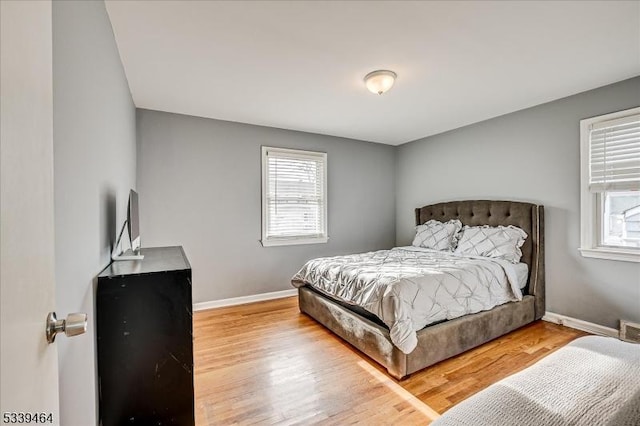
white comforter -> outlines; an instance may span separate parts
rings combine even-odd
[[[401,351],[408,354],[414,350],[417,344],[417,331],[432,323],[486,310],[507,302],[523,299],[512,263],[503,260],[480,257],[468,257],[451,253],[411,247],[402,247],[392,249],[351,255],[312,259],[293,277],[292,282],[297,287],[307,284],[342,301],[359,306],[376,315],[389,327],[391,340]]]

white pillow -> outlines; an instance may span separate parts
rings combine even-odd
[[[465,226],[462,231],[455,253],[467,255],[473,255],[504,259],[517,264],[522,256],[521,248],[527,237],[527,233],[520,228],[510,225],[506,227],[502,226],[492,227],[486,225],[474,227]]]
[[[455,247],[458,233],[462,227],[462,223],[458,220],[451,220],[445,223],[434,220],[430,220],[424,224],[416,226],[416,233],[412,245],[416,247],[420,247],[438,250],[452,251]]]

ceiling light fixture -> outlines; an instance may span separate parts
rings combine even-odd
[[[373,93],[380,95],[384,93],[390,89],[393,85],[397,76],[395,72],[388,70],[377,70],[367,74],[364,79],[367,89]]]

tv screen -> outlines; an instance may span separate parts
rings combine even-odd
[[[139,213],[138,206],[138,195],[136,191],[130,190],[127,216],[128,224],[128,231],[130,239],[132,251],[137,252],[140,247]]]

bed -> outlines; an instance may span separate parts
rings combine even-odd
[[[611,337],[587,336],[576,340],[524,370],[494,384],[469,398],[447,411],[432,425],[445,426],[556,425],[590,425],[637,426],[640,422],[640,345],[621,341]]]
[[[310,316],[372,359],[384,366],[392,377],[400,379],[447,358],[457,355],[525,325],[543,316],[545,309],[544,276],[544,221],[543,206],[530,203],[511,201],[467,200],[439,203],[415,209],[416,225],[421,225],[431,220],[443,222],[456,219],[469,226],[517,226],[526,232],[527,237],[522,246],[522,262],[527,265],[528,276],[521,291],[522,297],[515,301],[501,304],[491,309],[436,323],[425,327],[415,332],[415,342],[411,343],[409,351],[401,349],[392,342],[398,342],[397,336],[392,337],[388,326],[378,317],[365,310],[344,302],[312,287],[309,283],[294,277],[292,284],[298,288],[300,311]]]

